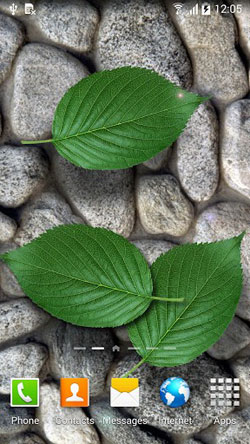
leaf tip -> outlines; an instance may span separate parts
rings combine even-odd
[[[243,239],[246,234],[246,233],[245,229],[241,234],[235,237],[235,241],[236,239],[239,243],[240,245]]]
[[[207,101],[212,99],[212,96],[202,96],[198,95],[198,99],[200,103],[201,104]]]

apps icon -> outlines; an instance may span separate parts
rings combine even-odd
[[[217,378],[215,377],[210,379],[210,406],[217,406],[240,407],[240,382],[239,378]]]
[[[61,378],[60,382],[61,402],[61,407],[89,407],[89,378]]]
[[[110,395],[110,405],[113,407],[139,407],[139,378],[112,378],[111,382]]]
[[[31,407],[39,407],[39,378],[24,378],[20,379],[16,378],[11,378],[11,392],[10,403],[12,407],[24,407],[22,406]]]

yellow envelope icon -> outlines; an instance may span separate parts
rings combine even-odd
[[[110,395],[110,405],[113,407],[139,407],[139,378],[112,378],[111,382]]]

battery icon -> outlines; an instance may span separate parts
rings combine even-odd
[[[202,4],[202,10],[201,8],[202,14],[203,15],[211,15],[211,5],[210,5],[206,3]]]

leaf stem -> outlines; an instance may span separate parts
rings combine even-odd
[[[28,144],[37,144],[48,143],[53,142],[53,139],[49,139],[45,140],[31,141],[26,141],[22,140],[21,143],[21,144],[25,145],[24,144],[30,145]]]
[[[145,362],[145,358],[144,358],[140,361],[138,361],[140,362],[136,364],[133,368],[123,375],[122,374],[122,378],[126,378],[131,374]]]
[[[156,300],[162,301],[177,302],[183,302],[184,300],[184,298],[176,298],[160,297],[152,296],[151,299]]]

